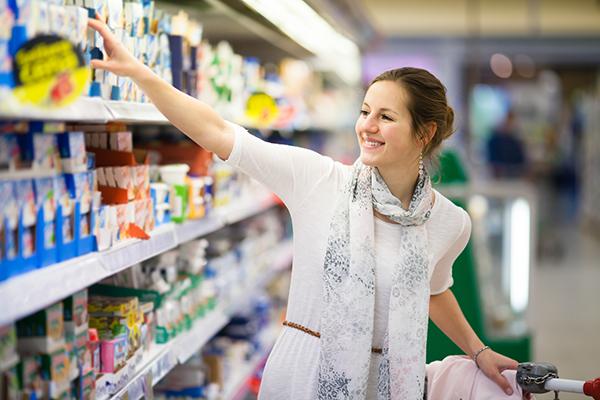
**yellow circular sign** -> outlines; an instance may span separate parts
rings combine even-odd
[[[14,94],[21,102],[49,108],[65,106],[76,100],[86,88],[90,78],[90,71],[84,63],[81,53],[77,47],[67,40],[55,35],[38,36],[23,44],[16,53],[13,62],[13,70],[15,85]]]
[[[265,93],[253,93],[248,99],[246,105],[246,115],[250,121],[256,125],[256,127],[267,127],[273,124],[279,116],[279,109],[274,98]]]

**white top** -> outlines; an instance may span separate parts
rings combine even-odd
[[[352,168],[312,151],[297,147],[267,143],[251,135],[242,127],[236,125],[234,146],[227,163],[261,182],[281,198],[286,205],[292,218],[294,250],[293,264],[286,319],[316,331],[320,330],[322,287],[322,273],[330,224],[338,198],[347,182],[351,177]],[[269,357],[263,376],[259,398],[264,399],[316,399],[317,376],[319,353],[319,339],[291,328],[284,328]],[[429,240],[429,269],[431,294],[440,294],[452,285],[452,264],[466,245],[471,231],[470,219],[467,213],[435,190],[435,200],[430,219],[425,223]],[[376,280],[375,316],[373,346],[380,347],[386,330],[391,276],[392,260],[400,247],[394,237],[400,227],[375,218]],[[371,371],[376,371],[379,356],[374,355]]]

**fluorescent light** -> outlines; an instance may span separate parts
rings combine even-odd
[[[510,300],[513,310],[517,312],[522,312],[526,309],[528,302],[530,262],[530,220],[531,212],[529,204],[524,198],[518,198],[512,204],[510,208],[510,270]]]
[[[316,55],[321,65],[325,64],[332,70],[336,71],[346,82],[353,84],[358,83],[360,79],[360,56],[358,47],[355,43],[338,32],[302,0],[241,0],[246,4],[264,17],[276,26],[283,32],[300,45]]]

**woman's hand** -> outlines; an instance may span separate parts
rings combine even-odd
[[[96,31],[102,36],[104,44],[104,48],[108,58],[107,60],[91,60],[91,64],[92,68],[103,69],[120,76],[127,76],[135,79],[137,74],[145,69],[144,64],[133,56],[114,35],[107,26],[106,24],[96,19],[89,19],[88,26]]]
[[[508,381],[501,373],[503,371],[509,369],[516,370],[518,365],[518,362],[512,359],[499,354],[492,350],[488,349],[480,353],[477,357],[477,364],[478,366],[486,376],[500,386],[503,391],[508,395],[512,395],[513,391],[511,384]]]

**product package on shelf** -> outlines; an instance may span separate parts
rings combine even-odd
[[[195,321],[202,317],[209,311],[214,309],[216,305],[213,276],[205,274],[204,267],[206,263],[205,252],[207,245],[206,240],[202,239],[188,243],[178,251],[171,251],[146,261],[141,265],[136,265],[129,269],[113,276],[98,284],[91,287],[91,292],[96,295],[120,297],[135,296],[144,307],[149,307],[145,318],[152,322],[148,334],[156,343],[165,343],[191,328]]]
[[[9,398],[17,398],[21,392],[19,388],[18,373],[18,367],[21,359],[17,351],[17,342],[16,329],[14,324],[4,326],[0,326],[0,390]]]
[[[117,124],[106,126],[107,131],[101,132],[89,132],[85,134],[85,141],[88,151],[93,154],[96,166],[95,175],[99,192],[101,192],[103,205],[98,212],[97,229],[98,249],[103,250],[122,240],[133,237],[140,238],[149,238],[148,233],[154,228],[154,210],[151,197],[150,186],[149,168],[144,151],[133,150],[132,133],[124,130],[124,126]]]
[[[10,369],[16,365],[19,360],[19,356],[17,352],[17,340],[16,329],[14,324],[4,326],[0,326],[0,372]]]
[[[205,345],[199,355],[191,358],[188,362],[173,369],[155,388],[155,397],[160,399],[183,397],[197,399],[237,398],[240,393],[251,391],[256,392],[260,382],[255,383],[254,374],[260,375],[260,371],[279,331],[281,310],[270,296],[260,295],[249,302],[243,311],[232,316],[230,323],[223,328],[214,339]]]
[[[200,219],[209,214],[213,204],[213,179],[210,173],[213,154],[189,141],[184,140],[174,144],[144,144],[143,147],[153,154],[153,159],[161,164],[155,168],[151,178],[159,183],[166,184],[169,189],[168,195],[163,191],[166,186],[158,185],[153,182],[156,212],[163,219],[171,220],[177,223],[181,223],[189,219]]]

